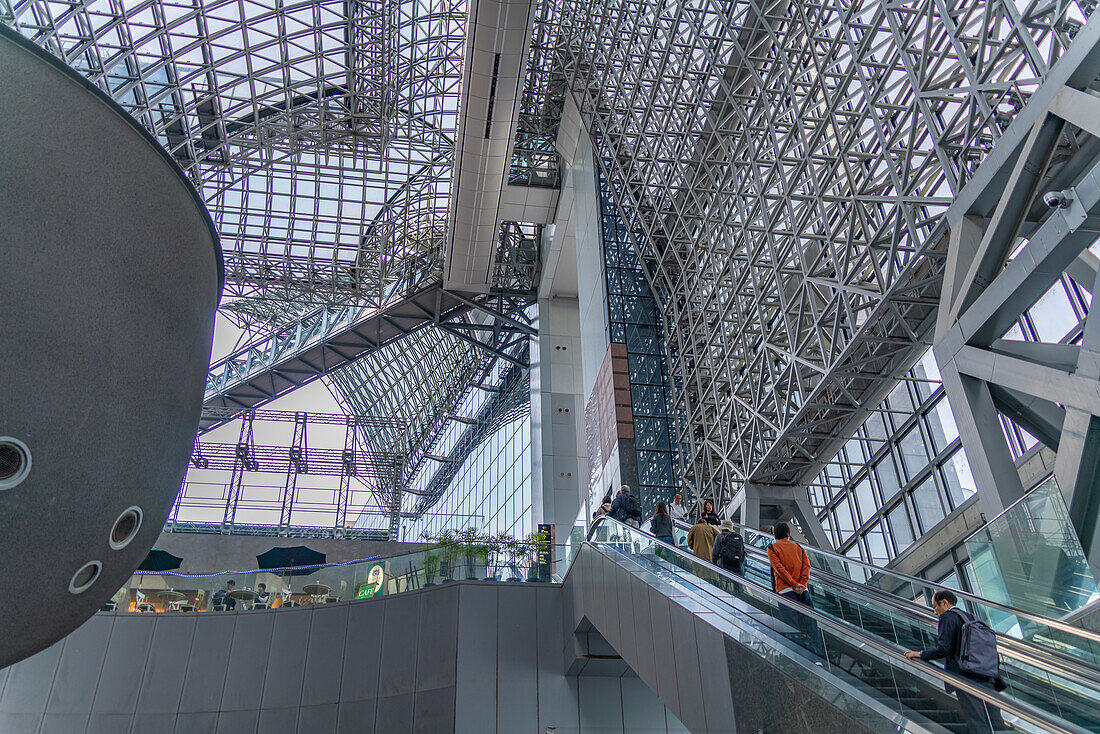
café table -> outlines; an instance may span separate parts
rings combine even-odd
[[[246,604],[252,602],[258,594],[254,590],[245,588],[235,589],[228,592],[228,595],[241,603],[242,607]]]
[[[303,593],[308,594],[312,599],[313,603],[319,603],[319,601],[330,593],[330,587],[324,584],[318,583],[305,584],[302,589]]]
[[[157,592],[157,595],[166,602],[167,607],[166,608],[170,610],[174,606],[178,608],[187,598],[187,595],[181,592],[170,589]]]

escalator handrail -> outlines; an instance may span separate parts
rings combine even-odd
[[[999,650],[1008,657],[1081,685],[1100,689],[1100,670],[1088,662],[994,630],[998,638]],[[812,583],[826,582],[864,600],[885,606],[906,616],[934,625],[938,625],[938,618],[925,607],[874,587],[862,585],[850,578],[814,567]],[[765,549],[746,544],[746,551],[767,562]]]
[[[1028,612],[957,589],[889,569],[873,565],[813,546],[808,546],[818,553],[829,558],[866,569],[873,574],[880,574],[900,579],[906,582],[939,590],[949,590],[959,598],[967,600],[975,604],[988,607],[1053,629],[1100,644],[1100,633],[1071,625],[1064,622]],[[771,534],[731,521],[735,529],[754,533],[763,537],[774,539]],[[681,521],[675,521],[676,526],[688,531],[691,526]]]
[[[762,591],[775,601],[815,620],[815,622],[895,660],[912,666],[916,669],[942,682],[991,704],[1004,711],[1057,734],[1089,734],[1086,730],[1068,722],[1056,719],[1044,711],[976,685],[971,681],[948,672],[938,666],[930,664],[917,667],[917,663],[910,661],[896,648],[855,626],[832,618],[811,607],[792,601],[751,579],[733,574],[678,547],[661,541],[639,529],[620,522],[603,514],[594,520],[586,536],[586,542],[594,546],[603,543],[592,540],[592,535],[601,524],[610,523],[628,532],[634,532],[682,557],[686,557],[693,563],[698,564],[709,571],[734,582],[748,584],[758,591]]]

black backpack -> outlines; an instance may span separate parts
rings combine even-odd
[[[721,550],[720,560],[724,566],[730,568],[743,569],[744,563],[746,556],[744,542],[740,534],[733,532],[728,532],[719,537],[725,537]]]
[[[640,520],[643,515],[639,501],[633,494],[624,492],[623,499],[624,499],[622,513],[626,519],[631,519]]]
[[[959,639],[958,661],[960,672],[985,678],[999,678],[999,659],[995,632],[985,623],[954,607],[951,611],[957,612],[963,623]]]

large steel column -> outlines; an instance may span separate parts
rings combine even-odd
[[[242,420],[239,438],[235,450],[235,459],[228,491],[221,530],[222,534],[231,534],[234,525],[239,502],[243,489],[243,480],[245,471],[258,471],[258,465],[253,457],[254,447],[253,421],[254,413],[250,411],[245,413]]]
[[[1079,342],[1071,331],[1061,342],[1025,342],[1005,339],[1006,334],[1065,274],[1097,296],[1096,260],[1087,249],[1100,237],[1100,98],[1089,88],[1100,69],[1100,20],[1094,17],[1082,30],[958,197],[946,216],[951,242],[936,334],[935,355],[987,517],[996,515],[1024,495],[1024,489],[1001,429],[999,414],[1005,414],[1058,453],[1055,473],[1083,548],[1095,570],[1100,568],[1100,538],[1097,517],[1100,512],[1100,317],[1086,317]]]
[[[293,507],[297,497],[297,479],[299,474],[308,473],[307,413],[297,412],[295,416],[292,444],[289,450],[289,460],[286,481],[281,500],[280,522],[278,528],[279,535],[286,536],[291,526]]]

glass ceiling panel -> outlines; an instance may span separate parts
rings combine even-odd
[[[439,237],[445,228],[465,35],[465,0],[307,0],[282,4],[244,0],[57,2],[53,0],[0,0],[0,18],[72,65],[106,91],[156,136],[197,185],[220,231],[227,264],[228,296],[261,295],[297,301],[381,300],[398,285],[410,285],[393,261],[412,256],[418,273],[432,276],[439,268]]]

